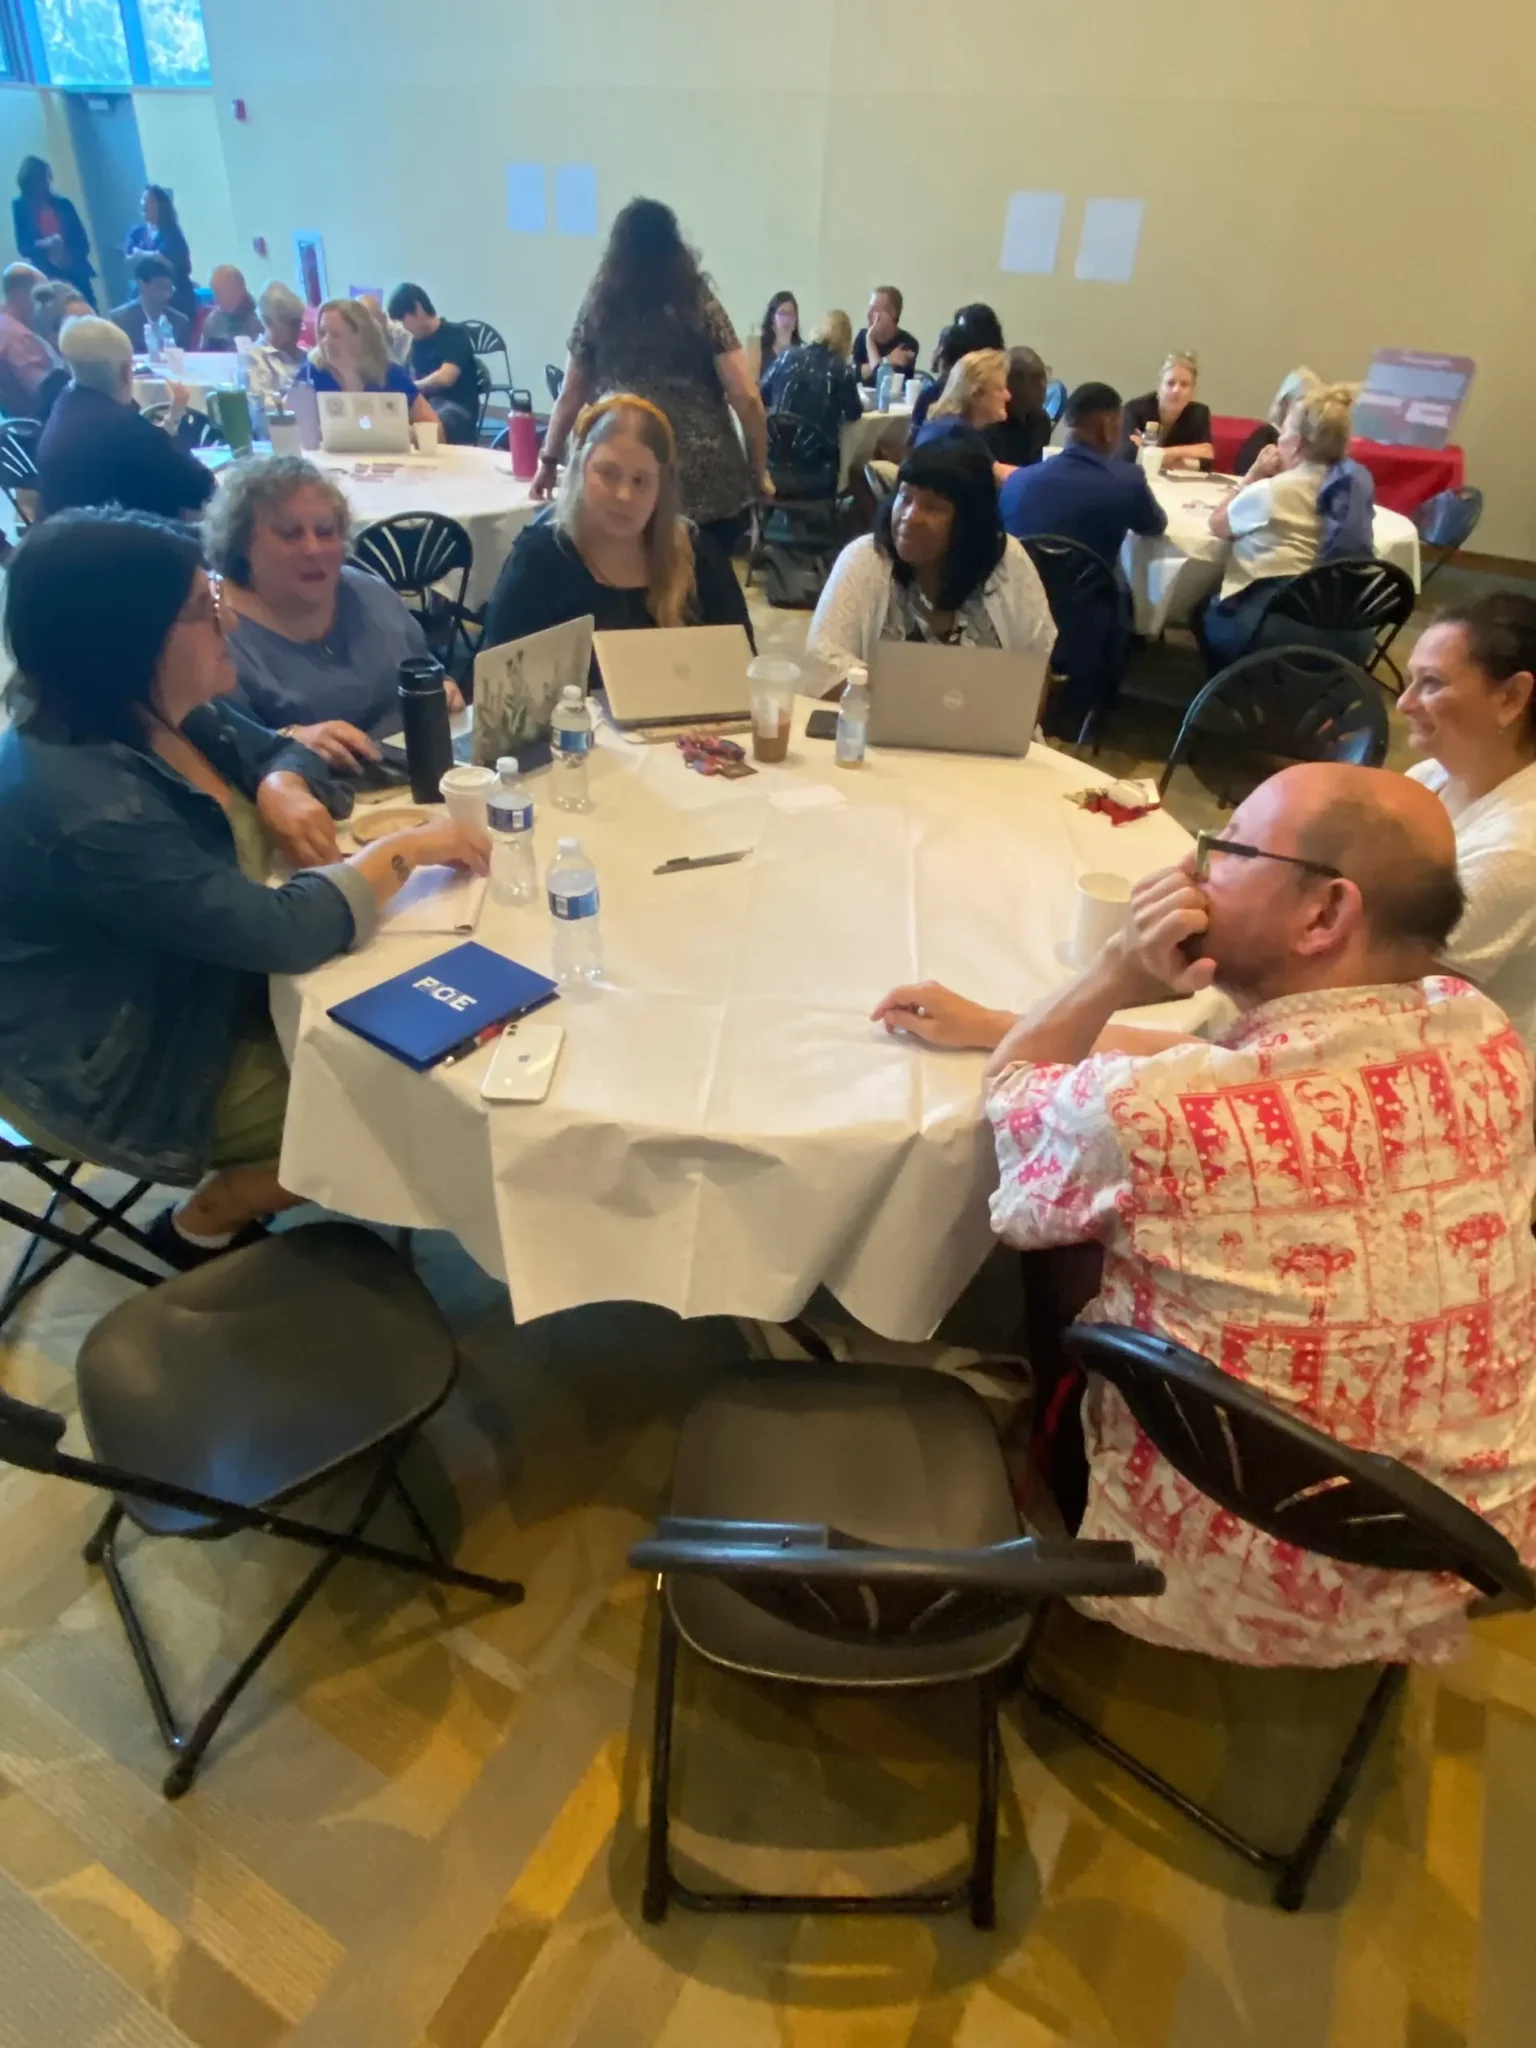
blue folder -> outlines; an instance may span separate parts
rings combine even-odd
[[[418,1071],[426,1070],[453,1053],[471,1048],[478,1033],[538,1009],[559,994],[555,982],[475,942],[466,942],[332,1007],[328,1014],[337,1022]]]

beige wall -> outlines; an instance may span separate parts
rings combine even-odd
[[[415,0],[205,0],[234,215],[243,247],[265,234],[277,273],[291,274],[294,229],[323,231],[333,288],[416,275],[449,310],[494,319],[508,335],[518,378],[533,384],[562,341],[597,252],[592,240],[513,236],[505,225],[502,170],[508,158],[595,163],[602,221],[637,190],[674,203],[744,330],[776,287],[858,313],[869,284],[889,277],[907,289],[910,324],[926,343],[961,299],[984,297],[1070,381],[1095,376],[1144,390],[1169,346],[1197,347],[1204,363],[1203,394],[1218,412],[1255,412],[1298,359],[1334,376],[1360,375],[1377,345],[1413,345],[1473,354],[1480,373],[1461,426],[1470,477],[1489,493],[1480,546],[1536,559],[1536,468],[1531,464],[1527,356],[1536,321],[1536,188],[1527,157],[1536,97],[1536,9],[1503,0],[1291,0],[1283,15],[1247,0],[1188,0],[1162,15],[1139,0],[975,0],[949,12],[924,0],[780,0],[756,9],[682,0],[441,0],[425,14]],[[1083,202],[1093,196],[1141,196],[1147,207],[1136,276],[1126,287],[1075,283],[1071,272]],[[1017,187],[1064,191],[1068,214],[1054,277],[1002,276],[997,266],[1006,194]],[[236,125],[228,107],[240,95],[251,119]]]
[[[0,177],[7,208],[0,216],[0,240],[9,261],[13,250],[9,200],[16,195],[15,172],[22,159],[30,154],[43,157],[52,167],[56,189],[81,204],[82,199],[63,96],[23,86],[0,85]]]
[[[244,262],[237,240],[218,122],[211,93],[144,91],[133,96],[147,178],[174,191],[179,219],[191,250],[196,281],[205,284],[213,267],[220,261]]]

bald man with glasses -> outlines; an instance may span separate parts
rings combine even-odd
[[[1180,865],[1138,884],[1125,930],[1074,980],[1023,1018],[983,1009],[934,984],[895,990],[874,1012],[887,1029],[936,1045],[990,1050],[987,1103],[1000,1165],[991,1218],[1000,1238],[1028,1253],[1093,1246],[1083,1319],[1136,1325],[1184,1344],[1339,1441],[1401,1458],[1483,1514],[1536,1562],[1536,1251],[1529,1226],[1536,1179],[1531,1060],[1502,1011],[1438,962],[1462,909],[1450,820],[1415,784],[1382,770],[1316,763],[1272,776]],[[1221,1512],[1162,1461],[1111,1388],[1048,1381],[1036,1403],[1083,1424],[1075,1462],[1070,1428],[1057,1465],[1084,1537],[1125,1539],[1166,1572],[1168,1592],[1155,1603],[1083,1603],[1087,1611],[1150,1640],[1255,1665],[1442,1660],[1462,1648],[1466,1586],[1424,1575],[1382,1575],[1291,1550]],[[1238,1014],[1211,1042],[1110,1028],[1115,1012],[1216,986]]]

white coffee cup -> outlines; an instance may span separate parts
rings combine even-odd
[[[1158,445],[1149,446],[1142,445],[1138,452],[1139,464],[1149,480],[1157,478],[1162,472],[1165,451]]]
[[[413,431],[417,452],[425,454],[435,452],[438,448],[440,436],[440,427],[438,422],[416,422],[413,427]]]
[[[889,380],[886,403],[888,410],[893,409],[903,403],[907,380],[904,375],[893,372]]]
[[[1079,968],[1087,967],[1127,922],[1132,884],[1125,878],[1109,872],[1093,872],[1080,877],[1077,885],[1076,918],[1072,946],[1073,959]]]
[[[488,794],[497,781],[496,772],[489,767],[465,764],[455,766],[445,771],[440,780],[440,789],[451,819],[458,823],[486,829]]]

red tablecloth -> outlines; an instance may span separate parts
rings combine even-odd
[[[1376,501],[1381,505],[1409,517],[1427,500],[1445,490],[1460,488],[1464,480],[1464,456],[1459,445],[1436,450],[1390,445],[1356,439],[1350,444],[1350,455],[1371,472],[1376,484]],[[1231,472],[1239,449],[1260,423],[1257,419],[1213,415],[1212,426],[1216,470]]]

